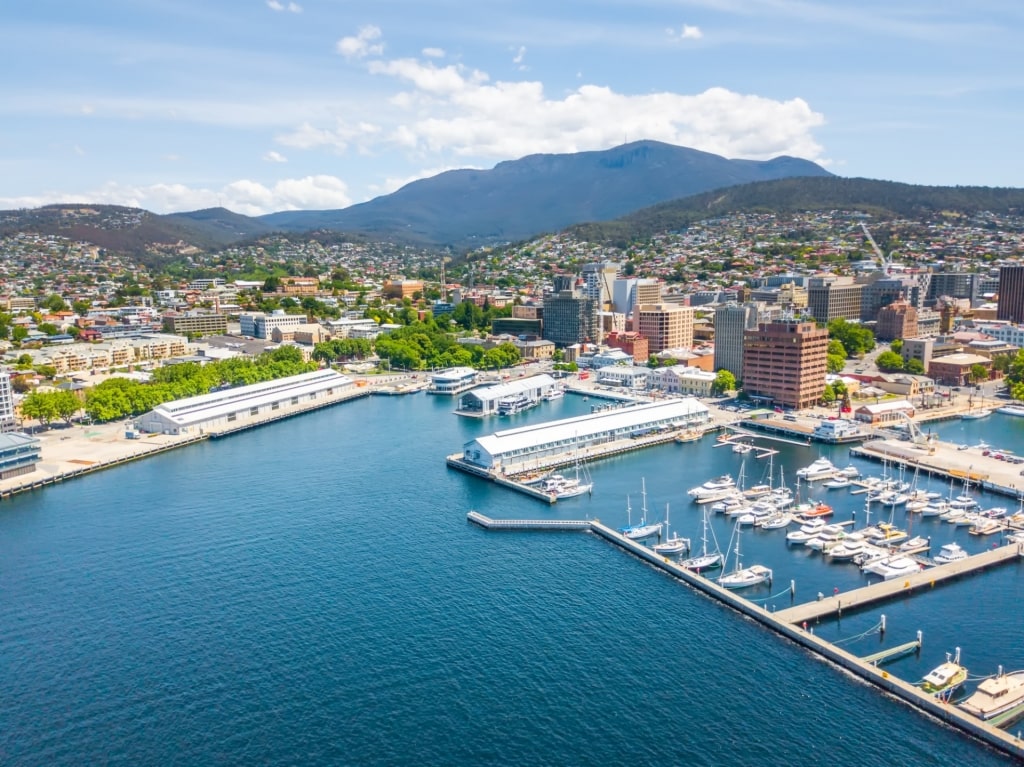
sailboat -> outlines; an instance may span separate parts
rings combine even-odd
[[[772,577],[772,570],[766,566],[754,565],[746,568],[742,568],[740,549],[740,526],[737,524],[734,530],[734,535],[736,543],[734,551],[735,559],[735,565],[732,571],[718,578],[718,584],[727,589],[738,589],[745,588],[771,581]]]
[[[585,465],[583,467],[583,475],[581,479],[581,463],[579,459],[578,447],[575,454],[575,478],[566,477],[561,474],[553,474],[544,480],[542,486],[542,491],[559,500],[580,496],[588,493],[592,494],[593,484],[590,480]]]
[[[642,516],[638,525],[631,525],[631,519],[628,526],[619,531],[631,540],[641,540],[653,537],[661,534],[663,526],[663,522],[647,523],[646,493],[645,480],[642,480],[642,494],[643,498],[642,509]],[[629,511],[628,506],[628,496],[627,499],[627,511]]]
[[[680,563],[684,568],[697,571],[717,568],[721,566],[723,557],[720,551],[718,551],[717,540],[715,543],[715,550],[709,552],[708,547],[708,534],[709,526],[707,512],[705,507],[703,515],[702,548],[699,555],[682,560]],[[714,534],[712,530],[712,538]]]
[[[681,554],[685,551],[689,551],[690,545],[690,539],[681,537],[674,531],[671,536],[666,537],[664,541],[654,545],[652,548],[654,552],[663,555],[668,555]],[[669,504],[666,503],[666,513],[664,525],[667,535],[669,528]]]

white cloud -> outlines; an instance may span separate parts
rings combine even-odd
[[[673,41],[694,40],[698,40],[703,38],[703,32],[699,27],[684,24],[679,31],[673,28],[666,29],[666,32]]]
[[[86,154],[85,150],[81,146],[76,144],[73,148],[73,152],[78,156],[85,156]]]
[[[270,150],[263,155],[263,158],[265,161],[277,163],[283,163],[287,162],[287,157],[276,151]]]
[[[317,128],[305,122],[292,132],[277,136],[276,140],[283,145],[305,150],[324,147],[331,148],[339,152],[346,151],[354,142],[362,148],[367,146],[368,142],[381,133],[381,128],[373,123],[363,122],[352,125],[339,118],[333,128]]]
[[[525,70],[526,66],[522,64],[527,50],[525,46],[520,46],[517,51],[513,58],[512,63],[516,65],[521,70]]]
[[[221,206],[242,214],[255,216],[282,210],[327,209],[347,207],[352,203],[346,183],[334,176],[317,175],[296,179],[283,179],[270,186],[247,179],[231,182],[218,189],[198,188],[180,184],[161,183],[145,186],[131,186],[115,183],[108,183],[99,189],[84,193],[63,193],[51,192],[28,197],[0,198],[0,209],[30,207],[76,200],[88,200],[97,204],[112,204],[143,208],[158,213],[180,212]]]
[[[266,0],[267,7],[276,12],[281,12],[286,11],[297,14],[302,12],[302,8],[298,3],[290,2],[286,5],[278,0]]]
[[[823,152],[811,133],[825,121],[800,97],[783,101],[716,88],[692,95],[667,92],[623,95],[603,86],[583,85],[561,98],[548,98],[540,81],[489,81],[487,74],[458,65],[439,67],[431,62],[398,59],[369,62],[370,73],[392,77],[412,87],[390,99],[398,117],[379,137],[422,157],[438,154],[451,157],[507,159],[540,152],[571,152],[606,148],[621,143],[623,136],[652,139],[703,150],[733,158],[764,159],[785,154],[816,160]],[[319,142],[343,149],[347,135],[306,125],[296,133],[321,137]],[[364,145],[378,137],[364,136]]]
[[[356,36],[349,36],[341,38],[336,44],[336,51],[347,58],[363,58],[373,55],[382,55],[384,47],[380,41],[382,34],[380,28],[373,25],[368,25],[361,28]]]
[[[422,55],[429,58],[442,58],[446,55],[444,49],[435,47],[429,47],[422,50]]]
[[[413,174],[402,177],[389,177],[381,184],[369,186],[369,190],[376,194],[387,194],[395,191],[414,181],[432,177],[451,170],[463,170],[470,169],[472,166],[464,165],[457,166],[445,166],[429,169],[423,169]]]

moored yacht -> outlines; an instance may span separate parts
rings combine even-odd
[[[947,660],[938,666],[922,678],[921,686],[924,692],[946,698],[950,696],[967,680],[968,670],[960,664],[960,648],[956,648],[956,654],[952,658],[947,652]]]
[[[981,682],[974,693],[959,705],[963,710],[983,720],[988,720],[1012,709],[1024,702],[1024,672],[1004,674],[1001,667],[998,674]]]
[[[919,572],[923,568],[920,564],[910,557],[902,555],[887,556],[863,566],[862,570],[866,573],[870,573],[882,576],[885,581],[906,576]]]
[[[720,477],[707,481],[701,485],[690,489],[687,494],[697,503],[706,503],[722,499],[730,495],[736,491],[736,486],[734,481],[730,475],[722,475]]]
[[[943,545],[937,555],[932,560],[937,564],[947,564],[965,559],[969,556],[965,550],[956,542],[952,542]]]
[[[809,481],[835,476],[838,470],[827,458],[819,458],[807,466],[797,470],[796,475],[800,478]]]

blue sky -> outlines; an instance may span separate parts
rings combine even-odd
[[[809,0],[601,0],[549,2],[498,0],[96,0],[90,3],[37,0],[6,7],[0,31],[0,209],[76,200],[135,205],[162,213],[221,205],[249,215],[287,209],[344,207],[392,191],[408,181],[460,166],[483,168],[532,153],[602,149],[646,137],[738,158],[765,159],[785,153],[817,161],[839,175],[944,185],[1024,186],[1024,162],[1018,145],[1024,132],[1024,4],[1016,0],[813,1]]]

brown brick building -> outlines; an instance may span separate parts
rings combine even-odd
[[[620,333],[614,331],[606,335],[605,342],[608,346],[619,349],[631,355],[636,362],[643,364],[649,360],[649,347],[648,340],[638,332],[628,331]]]
[[[877,318],[876,331],[876,339],[884,341],[890,341],[898,339],[913,338],[918,337],[918,314],[916,308],[905,300],[900,299],[879,310]]]
[[[743,375],[743,389],[750,395],[768,399],[778,405],[798,409],[810,407],[817,403],[821,396],[825,385],[828,332],[814,323],[791,320],[781,320],[760,324],[756,330],[746,331],[744,338]]]

